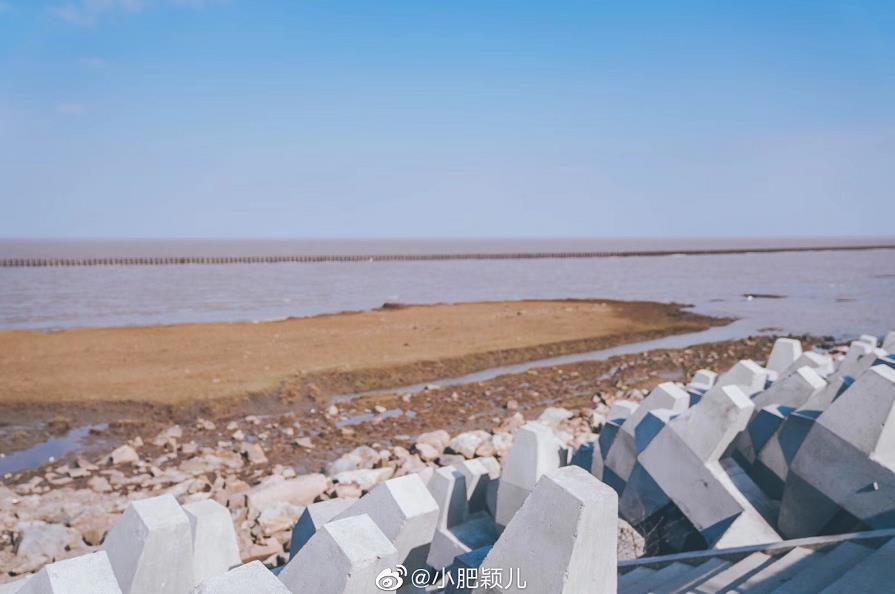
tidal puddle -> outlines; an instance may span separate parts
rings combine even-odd
[[[0,457],[0,476],[7,474],[35,468],[59,459],[72,452],[79,450],[92,429],[105,430],[109,425],[103,424],[80,427],[73,429],[63,436],[57,437],[52,437],[46,441],[24,450],[19,451]]]

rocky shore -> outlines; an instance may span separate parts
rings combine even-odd
[[[277,564],[286,561],[290,530],[308,503],[329,498],[357,498],[385,480],[477,458],[493,458],[498,465],[510,451],[516,430],[528,420],[538,419],[552,428],[565,444],[573,448],[594,441],[610,405],[617,399],[639,400],[657,383],[685,379],[701,368],[726,368],[742,358],[766,359],[774,340],[769,336],[675,350],[663,350],[535,370],[451,388],[432,388],[413,395],[378,395],[332,404],[302,415],[239,416],[228,419],[201,419],[151,432],[136,420],[116,425],[97,437],[109,449],[99,454],[81,453],[30,471],[5,475],[0,486],[0,580],[34,572],[47,562],[82,554],[96,548],[130,501],[172,492],[182,503],[211,498],[228,507],[236,525],[242,559]],[[631,530],[623,557],[642,553],[642,540]]]

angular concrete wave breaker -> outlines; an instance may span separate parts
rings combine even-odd
[[[191,594],[290,594],[289,589],[269,570],[259,561],[252,562],[235,568],[222,575],[211,577],[202,582]]]
[[[705,462],[718,460],[736,436],[745,429],[755,407],[753,403],[737,385],[715,386],[694,406],[684,413],[669,421],[666,427],[657,438],[666,432],[673,432],[681,439],[697,458]],[[674,460],[667,460],[667,464],[674,464]],[[653,440],[647,450],[653,449]]]
[[[800,357],[802,353],[802,347],[800,342],[796,339],[784,338],[778,338],[774,344],[767,363],[767,369],[776,372],[780,374]]]
[[[813,368],[805,366],[778,380],[767,389],[755,394],[752,398],[757,410],[769,405],[782,405],[797,408],[806,402],[816,393],[826,387],[827,383]]]
[[[131,502],[122,517],[109,532],[102,547],[107,554],[123,594],[181,594],[188,591],[195,585],[192,532],[189,517],[171,494]]]
[[[839,363],[836,370],[838,374],[843,375],[854,376],[857,368],[858,362],[861,357],[870,353],[874,350],[874,347],[863,341],[852,341],[844,358]]]
[[[314,503],[307,507],[293,528],[290,544],[290,558],[294,557],[320,527],[354,504],[355,500],[341,499],[337,498]]]
[[[639,480],[636,489],[653,489],[655,493],[643,493],[633,498],[625,492],[626,509],[642,509],[641,515],[656,511],[648,502],[661,502],[665,496],[675,504],[711,546],[733,546],[758,542],[771,542],[779,538],[750,501],[737,487],[719,462],[721,456],[734,438],[746,425],[754,406],[737,386],[730,385],[711,389],[697,405],[669,422],[649,443],[639,457],[640,464],[651,480]]]
[[[716,388],[728,386],[738,386],[747,396],[751,396],[765,388],[768,377],[768,370],[751,360],[741,360],[728,371],[720,376],[714,386]]]
[[[398,551],[398,563],[402,563],[410,571],[424,567],[429,547],[437,525],[439,513],[438,505],[419,476],[413,474],[385,481],[347,509],[336,516],[335,521],[364,514],[368,515]]]
[[[335,520],[322,526],[279,574],[279,580],[294,594],[367,594],[378,591],[375,586],[377,576],[380,572],[401,562],[396,548],[368,515],[361,515]]]
[[[428,554],[427,563],[431,568],[440,569],[451,564],[456,556],[464,554],[470,551],[493,543],[496,538],[496,527],[492,518],[483,512],[471,517],[467,502],[466,476],[456,467],[444,467],[435,471],[428,487],[440,508],[438,523]]]
[[[887,333],[883,340],[882,344],[882,348],[888,352],[891,353],[895,352],[895,329]]]
[[[541,592],[555,594],[590,594],[615,593],[617,580],[616,552],[618,500],[615,491],[579,467],[568,466],[544,475],[479,567],[479,575],[486,571],[498,570],[505,576],[512,570],[519,573],[527,588],[521,590],[519,581],[499,592]],[[476,593],[494,592],[480,587]]]
[[[606,456],[605,465],[623,481],[627,481],[636,463],[637,450],[635,442],[636,431],[638,426],[650,411],[658,409],[666,409],[675,414],[684,412],[689,407],[690,395],[674,383],[668,382],[659,385],[644,399],[638,408],[631,413],[622,425]]]
[[[506,526],[520,507],[539,479],[546,473],[553,471],[565,464],[565,449],[551,429],[537,422],[530,422],[517,431],[512,448],[508,456],[498,485],[497,498],[496,520],[499,527]]]
[[[713,371],[705,369],[699,369],[693,376],[691,380],[686,387],[689,390],[696,390],[700,392],[704,392],[712,388],[717,380],[717,374]]]
[[[210,499],[189,503],[183,507],[190,521],[192,535],[193,551],[194,583],[199,583],[210,577],[222,574],[241,563],[237,539],[229,509]]]
[[[791,373],[802,367],[808,366],[816,370],[819,375],[825,377],[834,372],[834,364],[832,358],[827,354],[823,354],[811,351],[805,352],[785,370],[779,374],[779,378]]]
[[[871,528],[881,528],[895,525],[895,369],[882,365],[877,365],[862,373],[816,420],[791,464],[785,485],[778,525],[787,537],[798,537],[816,534],[842,510]]]
[[[99,551],[94,553],[80,556],[50,564],[45,566],[36,574],[28,579],[20,589],[16,590],[17,594],[81,594],[85,593],[98,594],[122,594],[119,586],[105,551]]]

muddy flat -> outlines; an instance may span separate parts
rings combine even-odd
[[[0,404],[33,405],[116,402],[152,404],[182,404],[282,390],[286,386],[306,386],[314,380],[327,391],[390,387],[476,371],[487,367],[597,349],[677,333],[697,331],[718,323],[715,319],[695,315],[672,303],[594,301],[519,301],[385,307],[371,311],[317,316],[262,323],[192,324],[150,327],[73,329],[59,332],[0,331]]]

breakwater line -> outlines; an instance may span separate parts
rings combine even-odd
[[[344,255],[280,255],[258,256],[178,256],[75,258],[58,257],[16,258],[0,258],[0,267],[7,268],[38,267],[132,266],[207,265],[244,264],[315,263],[346,263],[418,261],[495,260],[524,260],[590,258],[684,256],[782,253],[805,252],[887,250],[895,249],[895,244],[878,244],[872,245],[797,246],[779,247],[727,248],[655,250],[532,252],[492,253],[488,252],[466,253],[402,254]]]

